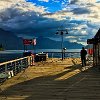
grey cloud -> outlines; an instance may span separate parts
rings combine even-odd
[[[70,4],[74,4],[80,0],[71,0]]]
[[[90,10],[86,8],[76,8],[72,10],[73,14],[89,14],[90,12]]]
[[[5,22],[6,21],[7,21],[14,18],[15,17],[23,15],[23,13],[20,9],[12,8],[6,8],[8,9],[1,10],[0,13],[0,19]]]
[[[0,15],[0,21],[2,24],[0,26],[5,26],[3,27],[7,28],[7,25],[9,29],[13,29],[11,28],[15,29],[14,28],[17,29],[28,27],[31,26],[29,27],[35,26],[38,22],[42,21],[47,20],[44,16],[43,18],[43,15],[40,13],[32,11],[24,11],[20,9],[14,8],[8,8],[6,9],[1,11],[0,13],[1,17]]]
[[[90,5],[96,2],[96,0],[70,0],[70,4],[89,4],[87,5],[91,4]]]

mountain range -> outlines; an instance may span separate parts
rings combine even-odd
[[[11,50],[16,50],[24,48],[23,47],[22,43],[23,45],[22,40],[22,39],[16,36],[16,35],[9,31],[4,30],[0,28],[0,44],[2,44],[4,49]]]
[[[18,37],[13,33],[9,31],[4,30],[0,28],[0,44],[2,44],[4,48],[4,49],[9,50],[19,50],[24,49],[23,43],[23,39],[20,37]],[[38,37],[37,39],[36,37],[36,42],[37,42],[35,46],[34,47],[36,49],[61,49],[61,41],[58,41],[52,40],[46,37]],[[84,45],[80,44],[74,42],[64,41],[63,43],[63,47],[69,49],[82,49],[80,48]],[[30,49],[34,49],[33,48],[33,46],[29,46],[26,48]]]
[[[40,49],[45,49],[43,48],[48,49],[61,49],[61,41],[58,41],[52,40],[46,37],[38,37],[37,40],[37,45],[34,47]],[[69,49],[81,49],[83,45],[81,44],[76,43],[74,42],[64,41],[63,43],[63,47]]]

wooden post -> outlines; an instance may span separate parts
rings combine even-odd
[[[28,58],[26,58],[26,65],[28,68]]]
[[[52,59],[53,57],[53,53],[51,53],[52,55]]]
[[[23,63],[21,59],[21,72],[23,69]]]
[[[5,64],[5,72],[7,72],[7,64]]]
[[[31,62],[30,64],[30,55],[28,58],[28,64],[30,67]]]
[[[15,70],[14,75],[18,74],[16,72],[16,61],[15,61],[14,72]]]

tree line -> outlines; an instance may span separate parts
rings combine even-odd
[[[0,50],[4,50],[3,45],[4,44],[0,44]]]

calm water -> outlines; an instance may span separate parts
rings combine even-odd
[[[24,50],[6,50],[4,51],[0,51],[0,63],[3,62],[11,60],[18,58],[23,57],[23,54]],[[28,50],[31,51],[32,53],[36,53],[47,52],[61,52],[61,49],[39,49],[32,51],[33,50]],[[74,55],[70,53],[66,53],[65,56],[66,57],[78,57],[81,55],[79,53],[75,53]],[[49,53],[48,56],[51,57],[55,57],[60,58],[61,57],[61,53],[52,53],[54,54]],[[67,49],[66,52],[80,52],[80,49]]]

